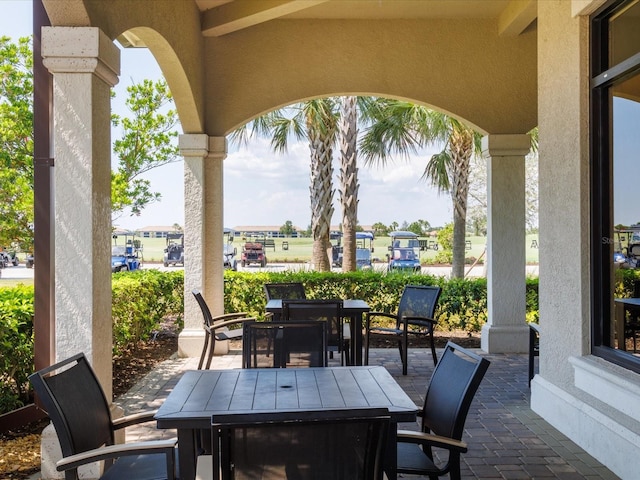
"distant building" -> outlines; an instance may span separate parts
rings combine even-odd
[[[145,238],[166,238],[169,233],[174,233],[181,232],[182,230],[173,226],[148,226],[138,229],[136,229],[135,232],[138,236]]]

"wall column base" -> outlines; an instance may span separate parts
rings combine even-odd
[[[529,348],[529,325],[515,326],[493,325],[488,323],[483,326],[481,333],[481,349],[488,353],[527,353]]]

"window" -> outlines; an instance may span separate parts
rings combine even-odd
[[[640,0],[626,1],[617,0],[606,4],[591,20],[591,176],[592,204],[592,299],[593,353],[613,362],[640,372],[640,330],[628,328],[631,315],[625,319],[616,316],[615,298],[620,296],[621,269],[637,269],[640,279]],[[636,297],[640,295],[640,280],[638,286]],[[618,301],[618,312],[624,311]],[[634,341],[637,334],[638,348]]]

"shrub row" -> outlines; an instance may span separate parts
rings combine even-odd
[[[144,270],[113,275],[112,283],[113,295],[112,299],[113,343],[114,355],[141,340],[147,339],[158,327],[163,318],[168,315],[178,315],[178,322],[182,321],[184,276],[181,271],[163,273],[155,270]],[[21,286],[11,288],[0,288],[0,414],[22,406],[30,401],[31,392],[28,382],[28,376],[34,369],[33,335],[34,291],[33,287]]]
[[[288,282],[303,282],[308,298],[355,298],[365,300],[374,311],[392,312],[396,310],[403,287],[408,284],[421,285],[438,285],[443,289],[438,304],[438,329],[444,330],[459,329],[471,332],[479,332],[487,318],[487,284],[484,278],[463,280],[457,279],[449,280],[439,277],[417,274],[363,272],[343,273],[296,272],[269,272],[249,273],[226,271],[225,276],[225,312],[246,311],[260,319],[264,315],[266,299],[263,289],[264,283]],[[538,321],[538,279],[529,278],[526,284],[527,321]]]

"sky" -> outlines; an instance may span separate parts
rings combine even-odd
[[[229,144],[229,153],[224,162],[224,225],[230,227],[253,225],[278,226],[290,220],[294,226],[305,229],[309,226],[311,217],[309,196],[310,174],[308,145],[304,142],[292,143],[287,154],[275,154],[270,149],[268,139],[256,138],[245,148]],[[369,167],[359,164],[358,218],[361,225],[371,225],[377,221],[389,226],[393,221],[399,223],[426,220],[433,226],[441,226],[452,221],[451,201],[449,194],[438,194],[437,190],[420,179],[428,158],[441,149],[433,147],[409,159],[399,159],[383,167]],[[122,216],[115,223],[121,227],[131,229],[153,226],[184,224],[183,163],[179,161],[153,170],[144,176],[152,182],[152,190],[162,193],[161,201],[146,207],[140,216]],[[148,49],[125,49],[115,42],[121,49],[121,74],[119,83],[114,87],[116,97],[112,102],[112,110],[120,115],[128,115],[124,104],[127,86],[145,79],[157,80],[163,74]],[[32,34],[32,13],[31,0],[0,0],[0,35],[15,39]],[[338,162],[334,159],[334,214],[331,225],[337,225],[342,221],[338,195]],[[112,140],[118,134],[114,130]]]

